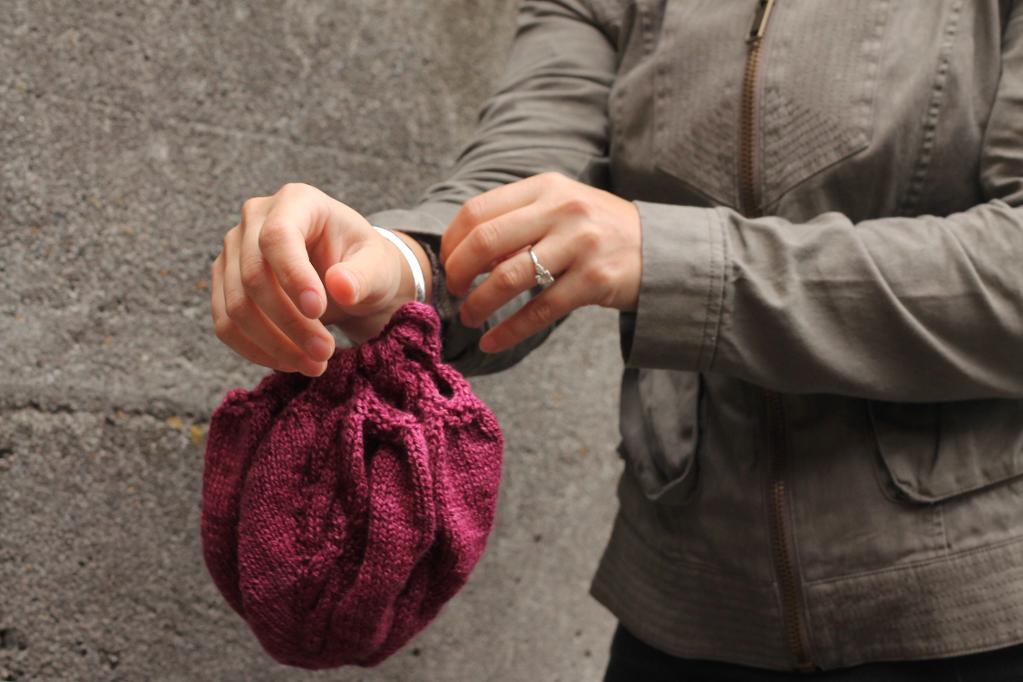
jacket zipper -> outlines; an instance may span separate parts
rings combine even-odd
[[[759,211],[759,176],[755,153],[756,135],[756,89],[759,61],[762,42],[775,0],[758,0],[757,9],[747,38],[748,50],[742,91],[739,180],[739,202],[744,214],[749,215]]]
[[[781,592],[783,621],[787,643],[795,660],[796,670],[807,673],[819,670],[809,657],[806,634],[802,614],[803,605],[798,570],[793,558],[794,551],[792,536],[787,524],[787,503],[784,473],[786,442],[784,409],[780,394],[764,388],[767,430],[770,443],[769,454],[768,497],[770,508],[769,523],[772,555]],[[744,215],[753,217],[760,215],[759,196],[760,171],[756,151],[757,78],[762,41],[776,0],[759,0],[747,40],[749,48],[744,75],[741,108],[739,170],[739,196],[740,208]]]

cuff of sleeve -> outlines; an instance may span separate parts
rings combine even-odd
[[[377,212],[365,217],[372,224],[401,231],[413,237],[424,247],[431,264],[431,304],[435,307],[442,321],[446,323],[454,317],[461,300],[452,296],[447,290],[444,271],[439,261],[440,244],[441,238],[460,206],[454,204],[436,203],[424,204],[414,209],[390,209]]]
[[[443,235],[451,221],[460,209],[460,205],[446,202],[432,202],[419,205],[414,209],[389,209],[376,212],[365,216],[370,223],[382,227],[404,231],[430,234],[439,237]]]
[[[492,325],[493,318],[479,328],[464,326],[459,317],[459,309],[465,297],[456,297],[447,290],[445,272],[439,260],[440,244],[441,237],[459,209],[460,205],[434,202],[420,205],[413,209],[389,209],[371,214],[365,217],[372,224],[402,231],[418,240],[424,248],[431,263],[431,303],[437,312],[441,323],[441,335],[443,343],[442,359],[467,375],[478,372],[484,356],[478,349],[479,339]],[[470,291],[486,276],[482,275],[473,282]]]
[[[639,296],[635,313],[622,312],[619,319],[621,351],[625,366],[694,371],[708,370],[713,363],[724,302],[726,279],[726,245],[723,225],[715,209],[634,200],[640,216],[642,268]]]

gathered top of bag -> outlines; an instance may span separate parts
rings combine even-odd
[[[463,585],[482,554],[493,523],[501,474],[504,441],[497,418],[459,372],[441,361],[440,319],[432,306],[412,300],[400,307],[378,336],[351,348],[337,349],[321,377],[273,371],[252,390],[231,389],[211,417],[205,454],[201,523],[203,557],[214,582],[232,608],[244,618],[268,654],[281,663],[311,669],[378,664],[425,627]]]

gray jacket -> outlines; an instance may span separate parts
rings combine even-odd
[[[523,0],[507,70],[447,179],[428,188],[416,207],[373,213],[371,222],[408,231],[435,244],[464,200],[495,186],[551,169],[636,202],[642,221],[642,277],[637,311],[619,315],[623,362],[619,452],[628,462],[618,488],[620,511],[590,591],[638,636],[668,653],[777,669],[828,669],[879,660],[947,657],[1023,642],[1023,2],[1008,0]],[[550,329],[503,353],[487,356],[475,346],[480,335],[538,293],[535,287],[503,307],[479,330],[460,326],[449,299],[444,325],[446,359],[468,375],[496,372],[517,362],[546,339]]]

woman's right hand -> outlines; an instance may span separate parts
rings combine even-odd
[[[274,196],[249,198],[242,206],[240,222],[225,234],[223,250],[211,267],[211,308],[216,337],[248,360],[278,370],[320,376],[335,349],[334,338],[325,326],[333,324],[358,343],[377,334],[400,305],[415,296],[403,290],[410,273],[400,252],[374,229],[362,215],[314,187],[299,183],[285,184]]]

